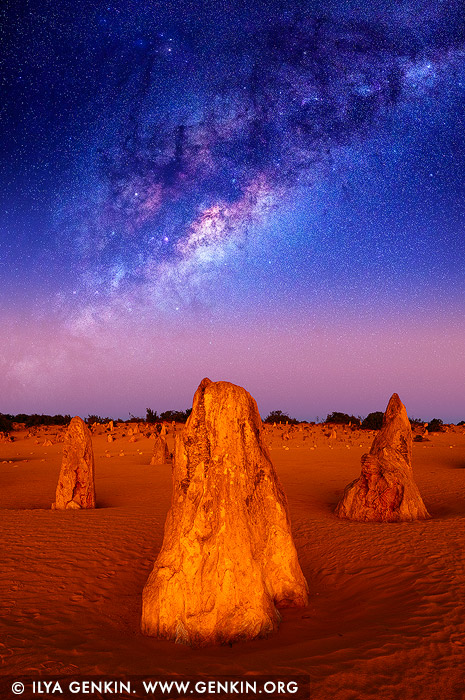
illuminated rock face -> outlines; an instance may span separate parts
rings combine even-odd
[[[204,378],[195,395],[192,412],[183,431],[176,439],[173,472],[174,483],[172,505],[166,521],[163,546],[143,592],[142,631],[146,634],[194,645],[221,644],[264,636],[277,629],[280,618],[277,607],[307,605],[307,585],[301,570],[292,538],[286,500],[262,438],[262,424],[255,401],[244,389],[226,382],[213,382]]]
[[[362,468],[360,477],[347,486],[343,496],[335,511],[339,517],[358,521],[382,521],[389,522],[425,519],[429,516],[413,478],[412,465],[412,432],[406,410],[397,394],[393,394],[385,412],[383,426],[375,438],[369,453],[362,456]]]
[[[62,464],[56,492],[56,500],[51,509],[82,509],[95,508],[94,467],[94,459],[92,445],[91,433],[82,419],[76,415],[71,421],[65,436]]]
[[[170,454],[167,445],[166,440],[160,435],[156,435],[154,443],[154,447],[151,461],[150,463],[152,466],[164,464],[170,459]]]

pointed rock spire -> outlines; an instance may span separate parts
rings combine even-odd
[[[224,643],[264,636],[277,629],[280,618],[277,607],[307,605],[307,585],[301,570],[292,538],[286,500],[262,438],[262,424],[255,401],[243,388],[226,382],[214,382],[204,378],[195,394],[192,412],[182,433],[176,436],[173,472],[173,492],[172,505],[166,521],[163,545],[143,592],[142,631],[146,634],[194,645]]]
[[[402,521],[425,519],[429,517],[413,477],[412,464],[412,431],[405,407],[395,392],[389,402],[384,415],[383,426],[374,439],[369,453],[363,455],[361,460],[362,468],[360,477],[347,486],[335,512],[339,517],[359,521]]]
[[[62,464],[56,492],[56,499],[51,509],[81,509],[95,508],[94,463],[91,434],[87,426],[80,417],[76,416],[71,421],[65,434]]]
[[[170,453],[168,449],[167,443],[165,438],[159,434],[155,436],[153,452],[150,465],[155,466],[164,464],[168,462],[170,458]]]

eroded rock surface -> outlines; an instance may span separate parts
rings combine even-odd
[[[94,463],[91,434],[87,426],[81,418],[76,416],[71,421],[65,435],[62,464],[56,492],[56,499],[51,509],[81,509],[95,508]]]
[[[142,631],[146,634],[197,645],[233,642],[267,635],[278,628],[280,617],[277,607],[307,605],[307,585],[301,570],[292,538],[286,500],[262,438],[262,424],[255,401],[244,389],[226,382],[213,382],[204,378],[194,396],[193,409],[184,429],[176,438],[173,472],[173,492],[172,505],[166,521],[163,546],[143,592]]]
[[[375,437],[369,453],[362,456],[362,468],[360,477],[347,486],[335,512],[339,517],[359,521],[406,521],[429,518],[429,516],[413,477],[412,464],[412,431],[405,407],[397,394],[393,394],[386,409],[382,428]]]
[[[168,462],[170,458],[170,454],[168,448],[165,438],[160,435],[156,435],[154,442],[154,447],[150,465],[154,466],[164,464]]]

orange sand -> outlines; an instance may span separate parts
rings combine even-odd
[[[140,632],[141,592],[160,547],[171,494],[171,466],[149,467],[153,441],[140,435],[132,444],[127,436],[108,444],[106,434],[94,435],[97,509],[92,511],[51,511],[61,460],[62,445],[43,446],[23,431],[15,433],[15,443],[0,443],[0,609],[0,674],[110,674],[117,677],[127,674],[209,674],[280,673],[283,677],[304,671],[311,675],[312,700],[342,700],[393,699],[452,700],[465,697],[465,433],[457,427],[454,432],[430,435],[430,442],[414,444],[414,474],[432,521],[396,524],[351,523],[337,519],[332,512],[346,484],[360,474],[360,457],[371,445],[372,435],[366,432],[344,433],[338,428],[336,440],[325,437],[321,428],[313,429],[307,439],[298,429],[284,442],[280,428],[267,429],[267,442],[271,444],[271,456],[288,497],[298,555],[310,588],[310,608],[284,611],[280,631],[268,639],[218,648],[196,649],[144,637]],[[41,429],[40,436],[55,435],[59,429]],[[172,429],[167,440],[172,450]]]

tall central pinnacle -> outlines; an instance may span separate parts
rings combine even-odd
[[[262,438],[262,425],[255,400],[244,389],[227,382],[213,382],[204,378],[194,396],[193,409],[183,433],[177,437],[173,473],[174,488],[171,508],[166,521],[163,545],[143,592],[142,631],[147,634],[195,645],[224,643],[264,636],[277,629],[280,618],[277,607],[307,605],[307,585],[301,570],[292,538],[286,500]]]

